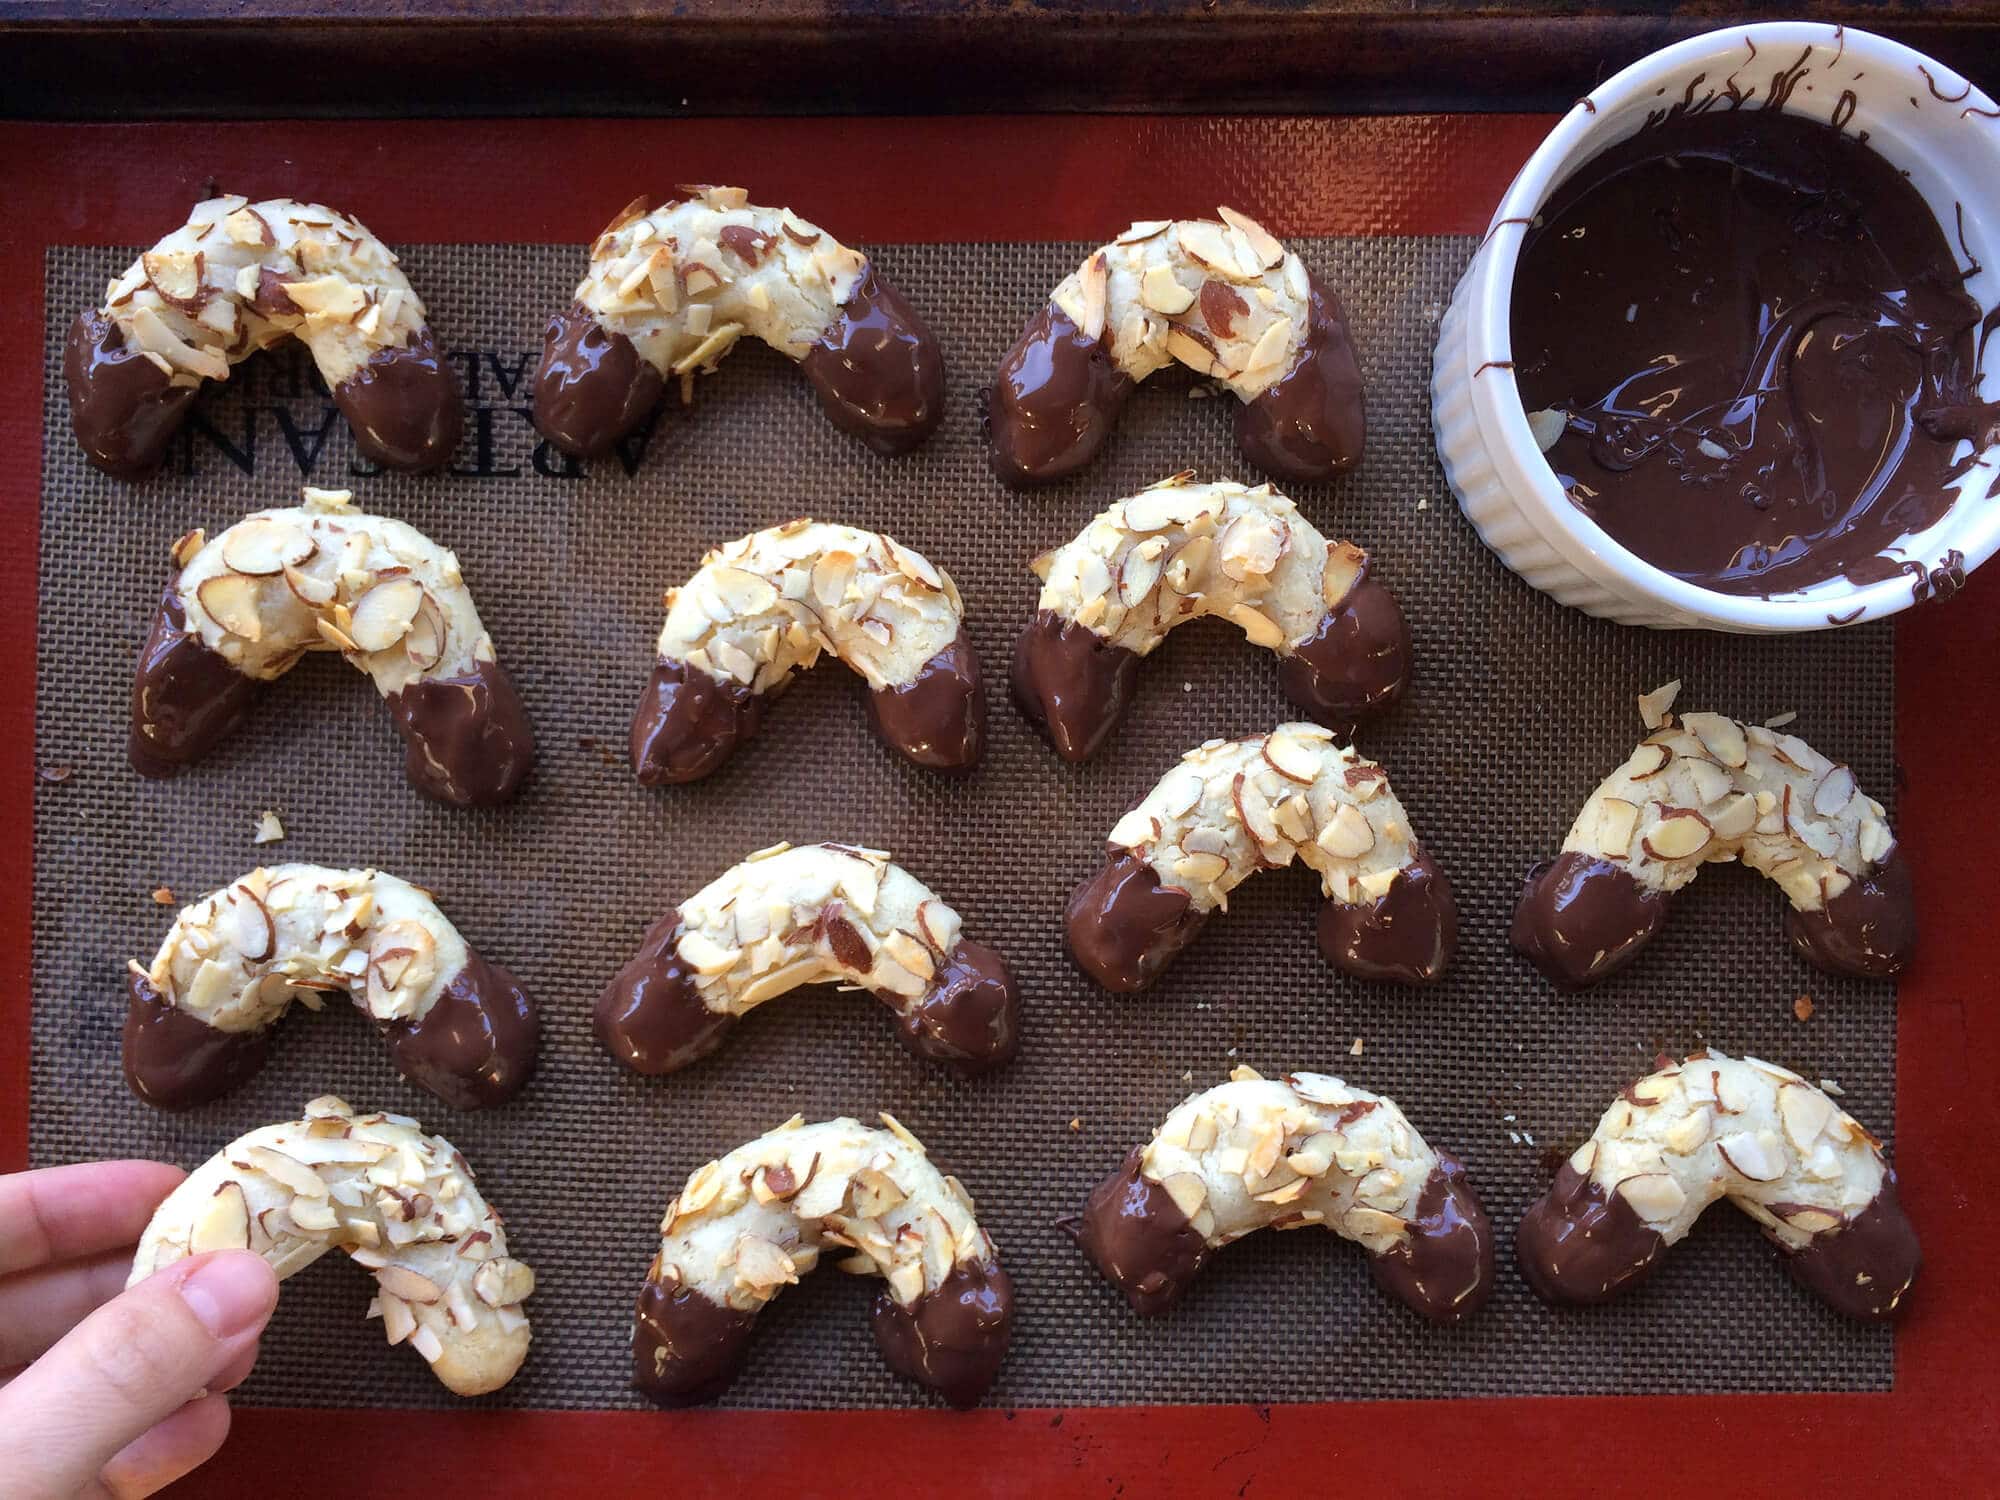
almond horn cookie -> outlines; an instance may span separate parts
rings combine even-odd
[[[130,963],[123,1051],[126,1079],[138,1098],[163,1109],[182,1109],[214,1100],[251,1077],[264,1063],[272,1029],[295,1000],[315,1011],[329,994],[345,993],[383,1035],[399,1073],[454,1107],[470,1110],[511,1099],[533,1074],[540,1046],[537,1006],[508,971],[474,952],[425,891],[384,872],[289,864],[258,869],[182,909],[149,967]]]
[[[534,391],[534,425],[563,451],[582,457],[602,455],[651,416],[671,380],[687,402],[697,373],[710,373],[741,336],[756,338],[799,365],[834,425],[882,455],[903,453],[925,441],[941,419],[944,401],[942,362],[936,339],[900,292],[878,277],[870,259],[785,209],[751,205],[741,187],[683,186],[672,199],[648,212],[645,198],[634,200],[598,237],[572,307],[550,320]]]
[[[1708,862],[1739,860],[1778,883],[1791,903],[1785,924],[1792,944],[1807,961],[1828,972],[1872,978],[1893,977],[1907,966],[1915,946],[1916,927],[1910,879],[1881,805],[1861,791],[1850,768],[1829,760],[1796,737],[1712,713],[1688,713],[1676,725],[1671,716],[1599,785],[1576,818],[1558,858],[1530,870],[1512,924],[1512,943],[1557,986],[1573,989],[1592,985],[1630,962],[1666,921],[1672,897]]]
[[[1257,738],[1209,741],[1188,754],[1109,832],[1106,867],[1076,890],[1067,909],[1068,942],[1080,965],[1107,990],[1144,990],[1191,943],[1213,911],[1226,908],[1228,893],[1259,870],[1285,867],[1296,856],[1320,876],[1325,899],[1318,921],[1318,943],[1328,962],[1357,977],[1423,984],[1439,978],[1456,952],[1457,912],[1448,880],[1418,842],[1381,766],[1332,741],[1331,732],[1315,724],[1290,723]]]
[[[428,328],[425,309],[390,250],[355,219],[317,204],[227,196],[196,204],[186,225],[161,240],[108,286],[102,308],[80,312],[68,335],[64,360],[74,432],[91,464],[121,479],[142,479],[157,470],[202,381],[228,379],[234,364],[293,335],[305,343],[366,459],[388,468],[420,471],[441,468],[458,444],[464,415],[459,384]]]
[[[990,1387],[1009,1343],[1012,1321],[1012,1286],[961,1182],[933,1166],[922,1143],[886,1111],[877,1130],[846,1117],[806,1125],[801,1115],[696,1170],[665,1211],[659,1248],[639,1297],[632,1340],[635,1389],[664,1406],[686,1406],[714,1399],[729,1387],[743,1367],[757,1315],[781,1290],[812,1270],[829,1247],[849,1252],[836,1262],[841,1271],[884,1278],[870,1314],[877,1347],[893,1371],[938,1391],[953,1406],[973,1406]]]
[[[1895,1175],[1884,1163],[1879,1142],[1820,1089],[1780,1066],[1706,1050],[1627,1086],[1523,1219],[1516,1236],[1516,1251],[1529,1284],[1551,1301],[1588,1304],[1605,1301],[1651,1275],[1663,1250],[1685,1238],[1704,1209],[1724,1196],[1757,1221],[1800,1283],[1846,1316],[1873,1321],[1893,1317],[1922,1260],[1915,1232],[1898,1203]]]
[[[167,777],[207,754],[237,727],[261,683],[274,681],[310,651],[338,651],[372,678],[406,747],[405,774],[418,792],[458,807],[511,801],[534,764],[535,742],[521,699],[496,656],[454,555],[403,522],[354,510],[349,492],[306,489],[302,506],[257,512],[212,539],[195,530],[175,544],[170,578],[136,669],[128,759],[141,776]]]
[[[1283,691],[1305,712],[1350,735],[1357,720],[1386,708],[1403,689],[1409,673],[1410,634],[1396,597],[1371,575],[1368,554],[1348,542],[1328,542],[1281,492],[1229,482],[1195,483],[1183,472],[1116,503],[1093,519],[1074,540],[1034,560],[1033,569],[1043,582],[1036,618],[1016,642],[1010,685],[1020,708],[1066,760],[1084,761],[1101,748],[1130,705],[1139,665],[1179,624],[1206,616],[1228,620],[1253,643],[1277,653]]]
[[[526,1356],[532,1334],[521,1304],[535,1289],[535,1274],[526,1262],[510,1257],[503,1218],[481,1195],[472,1169],[453,1144],[404,1116],[386,1113],[357,1114],[341,1099],[328,1095],[311,1101],[298,1121],[269,1125],[244,1134],[195,1170],[156,1210],[140,1240],[127,1287],[184,1257],[227,1249],[247,1249],[261,1255],[284,1280],[337,1247],[374,1273],[379,1291],[367,1315],[382,1318],[390,1345],[406,1343],[422,1355],[446,1388],[468,1397],[499,1389],[513,1377]]]
[[[1202,219],[1140,222],[1092,254],[1056,290],[1004,359],[989,397],[988,424],[993,469],[1003,482],[1019,487],[1054,481],[1089,465],[1107,439],[1134,384],[1176,361],[1228,388],[1237,398],[1235,441],[1246,460],[1283,480],[1322,481],[1359,463],[1366,430],[1361,375],[1341,305],[1295,255],[1248,217],[1223,207],[1220,222]]]
[[[677,1071],[714,1050],[741,1015],[804,984],[827,983],[869,991],[898,1014],[898,1042],[917,1056],[949,1064],[969,1076],[1011,1061],[1018,1041],[1019,1001],[1013,978],[998,952],[962,936],[960,915],[882,851],[824,843],[795,847],[783,843],[751,855],[652,925],[634,958],[616,975],[596,1003],[595,1028],[600,1041],[622,1064],[645,1075]]]
[[[949,773],[970,771],[983,751],[987,710],[980,662],[965,629],[959,592],[947,573],[884,534],[803,519],[734,540],[710,552],[688,583],[666,593],[667,617],[658,641],[658,662],[633,720],[629,746],[634,771],[645,786],[693,781],[711,773],[761,725],[766,702],[828,651],[867,681],[869,722],[882,741],[917,765]]]
[[[1262,1228],[1293,1229],[1318,1225],[1364,1247],[1376,1282],[1422,1317],[1439,1324],[1456,1323],[1482,1307],[1492,1290],[1495,1252],[1488,1218],[1459,1161],[1428,1146],[1395,1103],[1326,1075],[1303,1072],[1268,1081],[1250,1067],[1237,1067],[1228,1083],[1191,1096],[1170,1114],[1158,1133],[1091,1194],[1082,1219],[1067,1225],[1084,1251],[1139,1315],[1154,1316],[1171,1310],[1213,1251]]]

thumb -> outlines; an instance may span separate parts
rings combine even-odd
[[[246,1251],[226,1251],[190,1258],[172,1265],[97,1309],[0,1392],[0,1468],[23,1496],[69,1496],[90,1484],[114,1454],[194,1398],[238,1357],[252,1350],[277,1300],[277,1279],[262,1258]]]

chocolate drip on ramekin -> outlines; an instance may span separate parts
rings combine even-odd
[[[1175,1305],[1207,1258],[1208,1245],[1164,1187],[1141,1172],[1142,1148],[1133,1148],[1118,1171],[1092,1191],[1081,1220],[1073,1231],[1080,1248],[1126,1299],[1134,1312],[1146,1317],[1165,1313]]]
[[[468,950],[465,963],[422,1016],[392,1021],[380,1026],[396,1066],[405,1077],[456,1108],[470,1111],[506,1102],[533,1076],[539,1056],[540,1028],[537,1006],[509,971]]]
[[[658,661],[632,721],[629,756],[638,781],[646,786],[692,782],[710,774],[728,758],[738,744],[752,736],[761,724],[765,696],[737,683],[720,681],[705,671],[672,658]]]
[[[1358,721],[1386,709],[1401,693],[1408,679],[1412,652],[1408,623],[1393,593],[1364,570],[1339,605],[1324,616],[1313,636],[1295,644],[1279,661],[1279,683],[1289,699],[1316,720],[1350,738]]]
[[[1455,957],[1458,922],[1454,897],[1448,879],[1420,845],[1412,844],[1410,859],[1381,897],[1348,903],[1327,900],[1318,917],[1318,939],[1322,954],[1339,969],[1356,977],[1424,985],[1438,980]]]
[[[950,774],[967,773],[977,765],[983,751],[987,712],[981,664],[973,645],[962,634],[926,661],[911,682],[869,691],[867,702],[869,722],[884,743],[916,764]]]
[[[650,1274],[637,1300],[632,1340],[634,1388],[652,1401],[668,1407],[691,1406],[715,1399],[736,1379],[746,1360],[756,1314],[719,1305],[698,1291],[679,1284],[665,1285]]]
[[[263,1065],[270,1047],[270,1027],[224,1032],[166,999],[143,974],[128,972],[128,1011],[122,1034],[123,1069],[129,1088],[140,1100],[160,1109],[174,1111],[195,1107],[221,1097],[252,1077]]]
[[[737,1018],[728,1012],[711,1010],[704,1002],[691,969],[680,960],[676,946],[682,931],[678,909],[662,917],[648,930],[637,953],[614,977],[595,1003],[592,1025],[600,1042],[623,1065],[645,1075],[665,1074],[689,1065],[715,1049]]]
[[[404,346],[377,349],[361,367],[332,390],[333,398],[351,426],[358,451],[364,458],[385,468],[408,472],[429,472],[442,468],[459,445],[465,416],[458,378],[438,348],[429,327],[418,329]]]
[[[993,1070],[1011,1061],[1018,1047],[1020,1004],[1014,979],[997,951],[963,937],[937,968],[927,989],[912,1001],[894,1001],[902,1007],[897,1039],[914,1055],[950,1064],[966,1077]]]
[[[1671,896],[1645,887],[1619,865],[1579,852],[1570,852],[1530,869],[1511,926],[1510,943],[1560,989],[1579,989],[1593,985],[1630,962],[1663,924],[1671,908]]]
[[[1163,884],[1152,867],[1129,850],[1115,850],[1107,865],[1074,892],[1065,914],[1068,943],[1080,966],[1103,987],[1116,992],[1135,993],[1149,987],[1200,931],[1208,914],[1193,910],[1188,891]]]
[[[1894,1316],[1921,1266],[1921,1254],[1915,1231],[1900,1205],[1894,1171],[1887,1171],[1874,1199],[1841,1228],[1815,1234],[1806,1246],[1794,1252],[1779,1244],[1789,1273],[1801,1284],[1845,1316],[1866,1321],[1884,1321]]]
[[[1116,368],[1106,339],[1088,339],[1060,308],[1051,302],[1032,320],[1002,362],[989,396],[986,419],[992,469],[1003,484],[1024,487],[1054,482],[1088,465],[1098,454],[1134,385],[1130,378]]]
[[[1891,978],[1903,972],[1913,955],[1917,934],[1910,870],[1894,847],[1880,865],[1859,876],[1815,913],[1787,908],[1785,931],[1799,955],[1826,972],[1864,978]]]
[[[1644,1223],[1621,1193],[1608,1193],[1566,1161],[1548,1192],[1530,1207],[1515,1234],[1515,1251],[1524,1276],[1534,1290],[1548,1301],[1590,1305],[1605,1301],[1649,1276],[1658,1264],[1664,1237]]]
[[[1493,1289],[1495,1256],[1490,1220],[1457,1159],[1442,1151],[1424,1184],[1405,1240],[1382,1254],[1369,1256],[1371,1272],[1378,1284],[1428,1321],[1447,1325],[1460,1321],[1483,1307]]]
[[[169,777],[205,755],[238,726],[260,684],[240,672],[194,633],[187,631],[176,579],[169,579],[136,668],[132,693],[128,759],[136,773],[154,779]]]
[[[817,393],[822,409],[837,428],[860,439],[873,453],[890,456],[908,452],[929,437],[943,416],[944,401],[943,361],[935,337],[899,291],[877,277],[869,261],[849,296],[814,345],[802,356],[799,366]]]
[[[1085,626],[1050,611],[1041,611],[1016,641],[1010,680],[1013,697],[1024,716],[1047,736],[1055,751],[1066,760],[1082,762],[1097,752],[1128,709],[1141,658],[1129,650],[1108,641]]]
[[[871,1309],[871,1328],[879,1350],[892,1370],[938,1391],[953,1407],[973,1407],[993,1384],[1010,1341],[1013,1299],[1010,1278],[996,1262],[956,1263],[936,1288],[923,1292],[905,1309],[886,1288],[878,1292]]]
[[[588,309],[579,302],[552,317],[545,333],[544,351],[535,376],[532,419],[537,430],[558,448],[578,458],[595,458],[611,451],[618,441],[641,426],[658,405],[665,390],[664,380],[626,335],[604,328]]]
[[[66,337],[64,366],[73,432],[91,465],[119,479],[135,481],[150,477],[159,468],[196,394],[195,385],[173,386],[169,375],[133,345],[128,345],[118,324],[98,309],[79,313]]]
[[[1235,436],[1239,449],[1252,464],[1281,479],[1302,482],[1325,481],[1359,463],[1365,444],[1365,415],[1362,378],[1344,314],[1337,297],[1308,272],[1309,313],[1307,333],[1292,366],[1257,397],[1239,406],[1235,416]]]
[[[535,764],[535,739],[518,692],[506,672],[495,662],[479,661],[470,672],[447,678],[419,678],[387,699],[395,727],[406,746],[405,771],[410,784],[421,793],[453,806],[492,806],[512,801]]]

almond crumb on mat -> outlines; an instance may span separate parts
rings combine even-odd
[[[1798,1021],[1805,1022],[1814,1014],[1815,1005],[1810,995],[1800,994],[1793,1000],[1791,1010]]]
[[[169,906],[175,904],[177,899],[171,887],[163,885],[151,891],[151,899],[156,905]]]
[[[1364,1049],[1364,1040],[1357,1036],[1349,1049],[1349,1055],[1358,1057],[1363,1055]]]
[[[61,784],[70,780],[74,773],[74,768],[67,765],[55,765],[46,764],[37,766],[36,775],[40,781],[50,784]]]
[[[286,837],[286,831],[276,811],[267,809],[260,813],[256,826],[253,843],[259,845],[274,843],[282,840]]]

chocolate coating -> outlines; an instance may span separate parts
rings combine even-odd
[[[1075,1236],[1080,1247],[1109,1282],[1121,1292],[1134,1312],[1146,1317],[1165,1313],[1175,1305],[1208,1257],[1206,1242],[1163,1186],[1145,1177],[1140,1168],[1142,1148],[1132,1149],[1119,1171],[1093,1190]]]
[[[1107,866],[1075,891],[1065,912],[1068,943],[1080,966],[1107,990],[1130,993],[1148,988],[1200,931],[1208,914],[1193,911],[1189,892],[1163,884],[1151,866],[1128,850],[1114,850]]]
[[[90,464],[122,480],[142,480],[157,471],[195,396],[195,385],[174,386],[167,375],[135,346],[128,346],[116,321],[95,309],[78,314],[65,341],[64,367],[73,431]]]
[[[986,702],[981,664],[972,643],[961,635],[925,662],[911,682],[870,691],[867,698],[869,723],[884,743],[918,765],[948,773],[966,773],[976,766],[983,751],[986,726]]]
[[[1577,851],[1534,866],[1526,877],[1510,930],[1510,943],[1559,988],[1580,989],[1596,983],[1630,962],[1663,924],[1672,905],[1670,896],[1646,888],[1620,866]]]
[[[128,1011],[122,1034],[123,1069],[129,1088],[140,1100],[162,1110],[181,1110],[207,1103],[229,1092],[255,1074],[264,1063],[270,1047],[270,1027],[246,1031],[221,1031],[169,1001],[141,974],[128,972]]]
[[[1408,624],[1393,593],[1364,572],[1339,605],[1324,616],[1316,632],[1279,660],[1279,683],[1288,697],[1314,719],[1350,736],[1358,720],[1387,708],[1401,694],[1410,674],[1411,642]]]
[[[1787,908],[1786,932],[1795,949],[1813,965],[1832,973],[1867,978],[1891,978],[1903,972],[1913,955],[1917,934],[1910,870],[1893,847],[1881,865],[1854,881],[1816,913]]]
[[[333,398],[351,426],[359,452],[365,459],[390,469],[424,473],[442,468],[459,445],[464,421],[463,401],[456,373],[444,359],[428,326],[418,329],[403,346],[379,349],[356,371],[332,390]]]
[[[950,1064],[968,1076],[999,1068],[1014,1057],[1018,1044],[1020,1006],[1016,986],[1000,954],[985,945],[962,938],[938,967],[928,988],[901,1012],[897,1034],[899,1041],[915,1055]]]
[[[944,412],[943,362],[935,337],[899,291],[878,278],[870,261],[847,299],[816,343],[800,359],[800,368],[814,388],[823,410],[837,428],[854,436],[879,455],[897,455],[917,447],[935,430]]]
[[[991,466],[1000,481],[1016,488],[1051,483],[1085,467],[1096,457],[1133,387],[1133,382],[1115,367],[1105,339],[1089,339],[1053,301],[1032,320],[1002,362],[989,397],[987,419]]]
[[[1023,715],[1047,736],[1058,754],[1070,762],[1088,759],[1101,747],[1129,707],[1140,659],[1136,654],[1051,611],[1042,611],[1016,641],[1010,681],[1013,695]]]
[[[1293,365],[1254,399],[1239,406],[1235,416],[1235,439],[1245,458],[1266,472],[1288,481],[1313,482],[1327,480],[1359,463],[1365,440],[1365,413],[1361,375],[1344,313],[1336,296],[1309,273],[1308,328]]]
[[[537,1006],[509,971],[469,950],[464,965],[442,990],[424,1016],[391,1021],[380,1027],[396,1067],[404,1076],[460,1110],[474,1110],[500,1104],[514,1096],[534,1073],[539,1056],[540,1028]]]
[[[678,1284],[664,1285],[649,1276],[638,1298],[632,1340],[634,1389],[658,1404],[671,1407],[689,1406],[715,1399],[737,1378],[747,1357],[755,1314],[719,1305],[697,1291]]]
[[[1802,1250],[1784,1252],[1785,1264],[1793,1277],[1840,1313],[1864,1321],[1884,1321],[1895,1315],[1922,1262],[1916,1234],[1899,1203],[1894,1172],[1887,1173],[1875,1198],[1842,1228],[1816,1234]]]
[[[642,424],[659,404],[666,382],[624,334],[605,329],[580,302],[555,315],[548,324],[541,361],[536,371],[533,398],[533,421],[537,431],[563,451],[579,458],[601,457]]]
[[[1892,542],[1934,524],[1953,503],[1956,440],[1991,427],[1974,391],[1981,313],[1940,223],[1906,176],[1854,136],[1814,120],[1768,108],[1673,114],[1597,155],[1558,187],[1524,237],[1511,301],[1515,371],[1525,409],[1561,409],[1569,420],[1546,457],[1575,504],[1619,543],[1658,567],[1701,587],[1735,595],[1773,595],[1875,565]]]
[[[1656,1267],[1665,1243],[1662,1236],[1643,1222],[1621,1193],[1608,1194],[1566,1161],[1548,1192],[1531,1206],[1516,1232],[1515,1249],[1522,1270],[1531,1287],[1546,1300],[1588,1305],[1605,1301],[1646,1278]]]
[[[1467,1179],[1463,1165],[1450,1155],[1439,1151],[1436,1164],[1424,1183],[1406,1241],[1382,1254],[1370,1256],[1370,1270],[1378,1284],[1424,1318],[1438,1324],[1455,1324],[1483,1307],[1493,1289],[1495,1256],[1490,1220]]]
[[[729,1013],[710,1010],[703,1001],[692,971],[681,961],[675,948],[682,930],[677,909],[663,916],[648,930],[637,953],[614,977],[595,1003],[592,1022],[598,1039],[617,1060],[639,1074],[659,1075],[684,1067],[713,1051],[738,1018]]]
[[[705,671],[674,660],[662,659],[656,666],[632,720],[629,757],[640,784],[650,786],[690,782],[709,775],[726,760],[738,744],[756,732],[763,715],[764,697],[735,682],[722,682]]]
[[[448,678],[419,679],[387,700],[397,732],[406,744],[405,771],[410,784],[421,793],[453,806],[490,806],[512,801],[535,764],[536,743],[520,697],[507,673],[496,662],[480,661],[468,673]]]
[[[1457,913],[1450,883],[1422,847],[1413,845],[1411,862],[1399,872],[1385,894],[1371,902],[1343,903],[1329,900],[1323,904],[1318,921],[1318,939],[1322,954],[1344,972],[1363,978],[1418,984],[1437,981],[1456,955]]]
[[[871,1328],[880,1353],[894,1371],[938,1391],[953,1407],[974,1406],[991,1386],[1010,1341],[1013,1299],[1010,1279],[997,1263],[956,1263],[937,1287],[920,1295],[907,1309],[898,1305],[886,1287],[877,1294],[871,1310]]]
[[[185,628],[185,614],[174,580],[169,579],[135,670],[127,757],[136,773],[153,779],[170,777],[184,766],[204,756],[239,725],[259,685]]]

